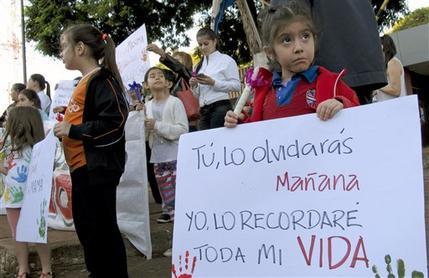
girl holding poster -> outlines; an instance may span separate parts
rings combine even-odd
[[[25,193],[27,189],[27,183],[28,171],[32,153],[32,147],[44,138],[44,130],[42,120],[39,111],[32,107],[14,107],[9,113],[6,125],[6,129],[2,149],[6,156],[0,171],[4,176],[5,191],[2,198],[2,204],[6,206],[7,217],[12,233],[12,237],[16,240],[16,229]],[[15,247],[19,268],[17,276],[21,278],[29,277],[28,252],[28,244],[25,242],[19,242],[15,240]],[[54,277],[51,271],[50,256],[50,250],[47,244],[36,244],[36,248],[40,258],[42,269],[41,278]]]
[[[54,130],[56,136],[62,138],[65,157],[71,173],[72,187],[72,208],[74,223],[79,240],[83,246],[86,265],[91,277],[109,277],[124,278],[128,277],[126,253],[123,241],[118,227],[116,211],[116,193],[120,178],[124,170],[126,156],[125,145],[124,127],[128,114],[128,105],[124,95],[123,84],[116,64],[114,43],[108,34],[104,34],[100,30],[89,24],[80,24],[71,26],[64,31],[60,38],[61,56],[66,68],[72,70],[80,70],[82,77],[74,89],[63,120],[55,125]]]
[[[273,68],[280,69],[271,71],[261,68],[257,75],[256,79],[250,82],[255,91],[252,114],[243,121],[250,122],[307,114],[316,112],[318,117],[324,121],[330,119],[339,111],[344,108],[359,105],[359,101],[354,91],[340,80],[344,70],[339,74],[335,74],[322,67],[313,64],[316,46],[316,29],[312,20],[308,7],[297,1],[290,0],[283,6],[266,8],[261,14],[262,26],[261,30],[264,49]],[[228,111],[225,120],[225,127],[235,127],[238,122],[239,116],[232,111]],[[244,114],[239,117],[244,119]]]

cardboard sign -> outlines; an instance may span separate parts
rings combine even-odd
[[[149,68],[150,67],[146,52],[147,42],[147,38],[145,25],[144,24],[133,33],[119,45],[116,48],[116,58],[118,66],[125,88],[129,88],[128,84],[135,82],[140,83],[144,80],[144,75]]]
[[[405,262],[405,276],[410,277],[413,270],[426,274],[427,264],[425,235],[422,162],[420,128],[417,97],[412,96],[376,104],[347,109],[340,112],[331,120],[322,123],[314,114],[241,125],[232,129],[222,128],[183,135],[180,140],[177,175],[172,277],[253,277],[375,277],[374,270],[381,277],[387,277],[386,268],[391,268],[394,274],[402,271],[402,262]],[[402,259],[397,267],[397,259]]]
[[[51,130],[44,140],[38,143],[33,147],[32,156],[30,164],[26,190],[24,194],[24,199],[17,227],[17,231],[16,240],[23,242],[47,243],[47,229],[48,209],[51,195],[54,161],[56,145],[56,138]]]

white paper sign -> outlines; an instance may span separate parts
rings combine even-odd
[[[67,107],[73,92],[75,85],[76,81],[74,80],[63,80],[58,83],[58,87],[57,88],[54,92],[51,106],[50,107],[49,119],[55,119],[55,115],[53,112],[53,108],[63,106]]]
[[[146,72],[150,66],[149,62],[146,57],[147,38],[145,25],[144,24],[133,33],[119,45],[116,48],[116,58],[119,69],[125,88],[129,88],[128,84],[135,82],[140,83],[144,80],[144,76]]]
[[[48,209],[51,195],[53,170],[56,145],[56,138],[51,130],[44,140],[36,144],[33,148],[26,188],[24,199],[17,227],[17,233],[16,237],[17,241],[26,242],[47,243],[47,229]]]
[[[427,274],[423,188],[422,156],[417,98],[413,96],[344,110],[327,122],[320,121],[314,114],[241,125],[233,129],[223,128],[188,134],[181,137],[179,147],[174,234],[172,278],[187,274],[194,277],[375,277],[372,268],[375,264],[380,277],[387,277],[385,256],[390,255],[392,269],[397,278],[397,259],[405,261],[405,277],[411,277],[412,270]]]

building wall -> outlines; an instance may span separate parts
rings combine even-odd
[[[392,33],[391,36],[394,41],[398,51],[397,56],[401,61],[403,65],[413,72],[420,74],[429,76],[429,24],[425,24],[416,27]]]

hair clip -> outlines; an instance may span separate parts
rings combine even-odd
[[[108,44],[107,43],[108,34],[104,33],[103,33],[101,37],[101,38],[104,42],[104,43]]]

